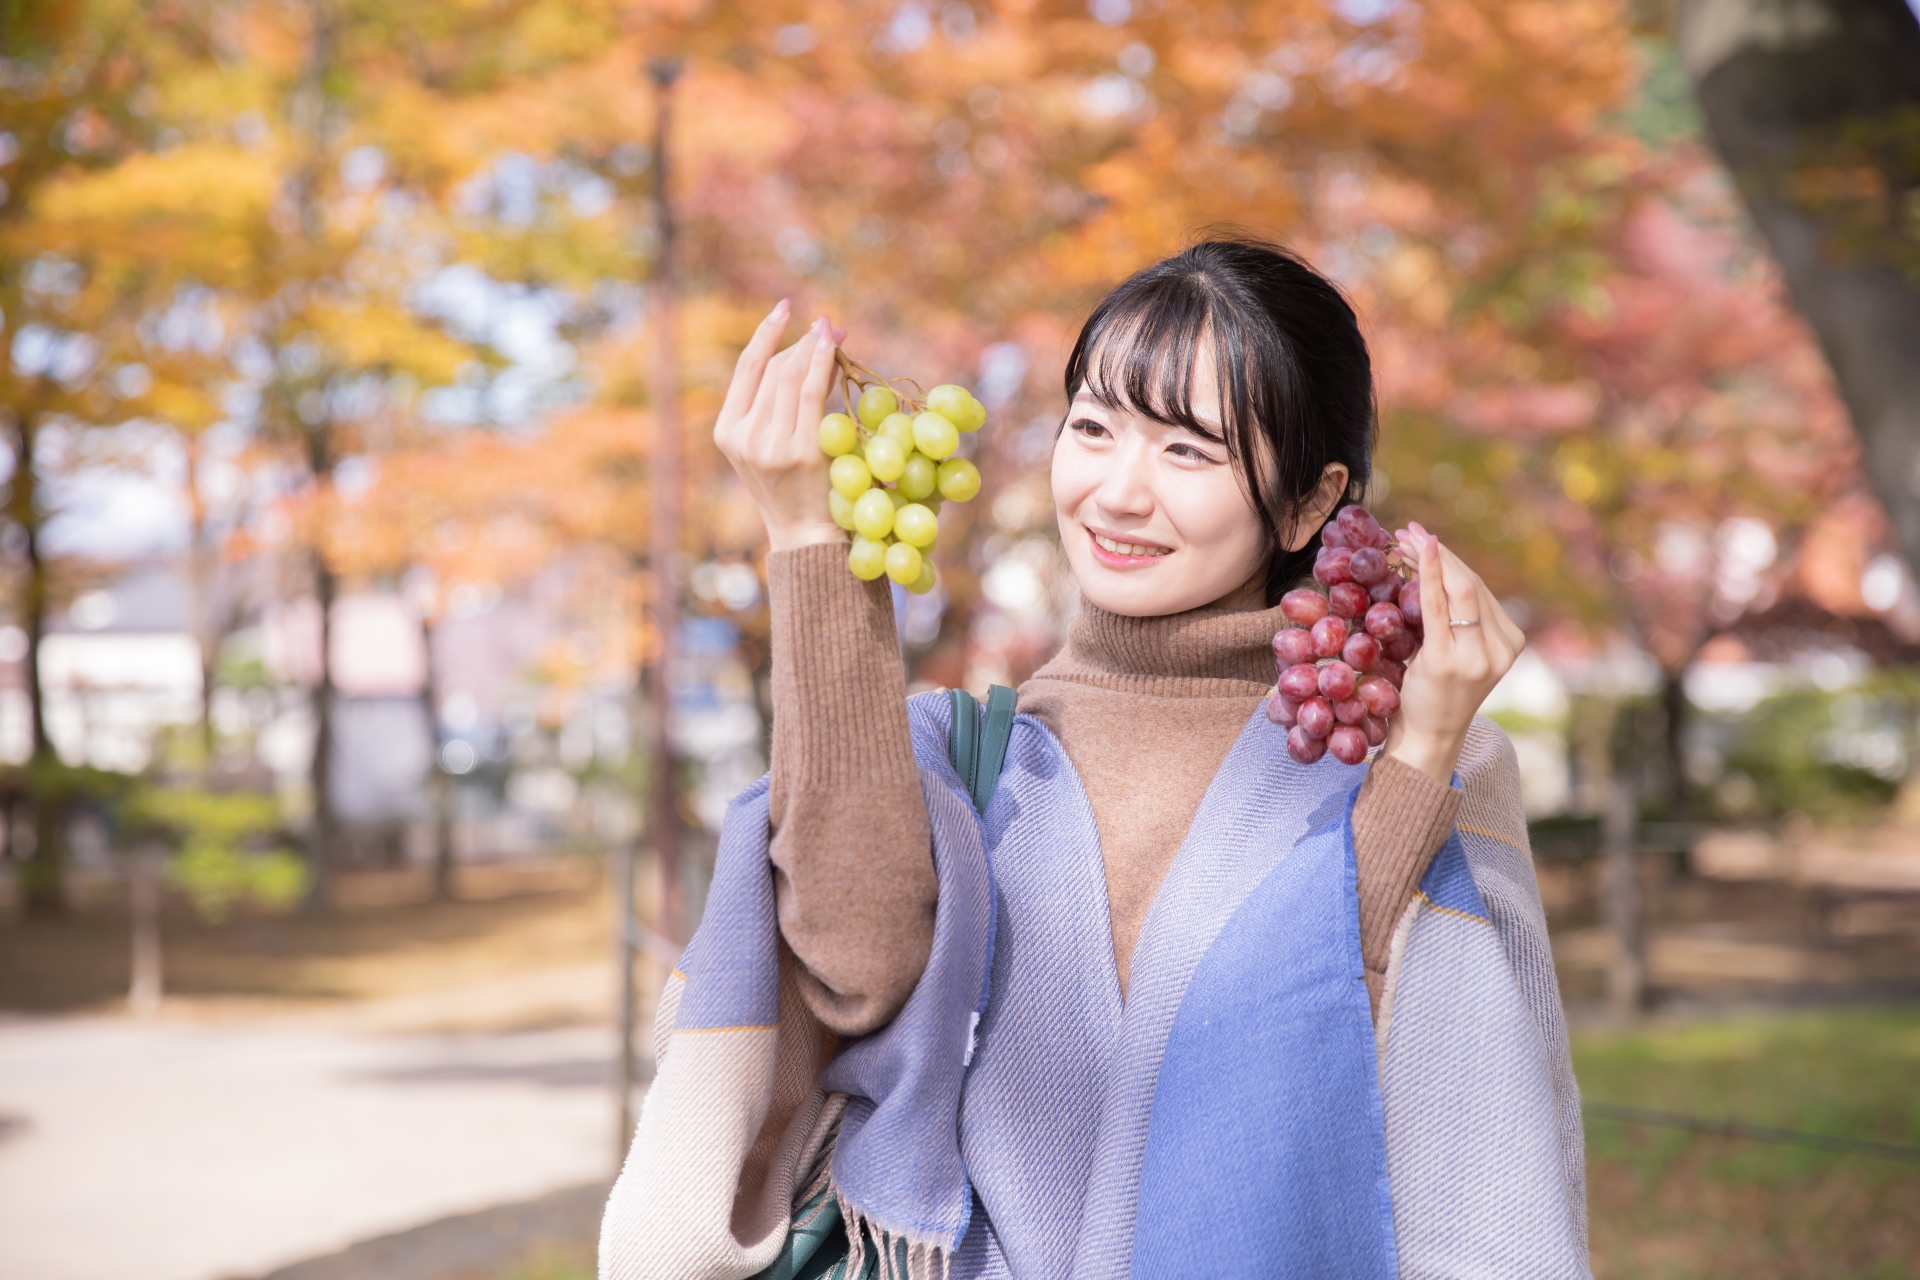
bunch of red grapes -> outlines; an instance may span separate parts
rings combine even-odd
[[[1324,527],[1313,575],[1320,588],[1304,587],[1286,593],[1280,607],[1289,624],[1271,642],[1279,670],[1278,687],[1265,704],[1270,721],[1289,728],[1287,743],[1289,754],[1301,764],[1313,764],[1329,751],[1344,764],[1359,764],[1386,736],[1388,723],[1400,707],[1400,689],[1408,662],[1419,649],[1423,633],[1419,581],[1398,551],[1395,538],[1364,508],[1349,505]]]

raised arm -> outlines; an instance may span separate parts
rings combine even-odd
[[[1400,715],[1394,720],[1383,752],[1368,772],[1353,812],[1362,955],[1371,1005],[1378,1016],[1393,934],[1434,857],[1454,823],[1463,792],[1450,784],[1456,770],[1466,771],[1465,747],[1479,707],[1525,646],[1525,637],[1478,575],[1416,523],[1402,537],[1402,551],[1419,560],[1426,641],[1408,668]]]
[[[762,323],[740,359],[715,431],[716,442],[752,494],[768,527],[774,716],[770,795],[771,847],[781,932],[802,967],[802,993],[816,1017],[840,1035],[858,1035],[880,1027],[898,1011],[924,968],[931,945],[937,884],[931,856],[930,827],[913,759],[902,668],[887,585],[857,581],[846,569],[847,536],[826,514],[827,464],[814,439],[832,374],[835,336],[823,319],[785,352],[773,353],[789,314],[784,301]]]

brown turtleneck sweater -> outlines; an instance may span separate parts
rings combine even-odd
[[[846,1036],[883,1026],[904,1003],[929,956],[937,891],[930,828],[913,760],[891,599],[884,583],[861,583],[845,572],[843,543],[772,554],[768,563],[773,638],[772,856],[782,934],[801,963],[806,1002],[828,1027]],[[1092,808],[1105,865],[1114,953],[1123,997],[1133,948],[1149,907],[1223,758],[1273,683],[1270,639],[1281,624],[1278,610],[1196,610],[1166,617],[1129,618],[1084,605],[1060,653],[1020,688],[1019,706],[1052,730],[1075,767]],[[1376,1013],[1393,932],[1452,823],[1461,794],[1384,755],[1367,772],[1353,814],[1363,964]]]

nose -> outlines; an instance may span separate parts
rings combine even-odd
[[[1118,448],[1109,455],[1109,465],[1093,495],[1096,506],[1110,516],[1141,518],[1151,516],[1155,508],[1152,480],[1153,463],[1151,445],[1137,432],[1127,432],[1120,439]]]

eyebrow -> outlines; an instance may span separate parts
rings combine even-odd
[[[1149,419],[1194,435],[1212,444],[1225,445],[1224,433],[1197,421],[1191,423],[1174,420],[1152,413],[1141,411],[1089,382],[1081,387],[1075,397],[1076,401],[1081,395],[1089,396],[1102,406],[1115,413],[1140,412]]]

